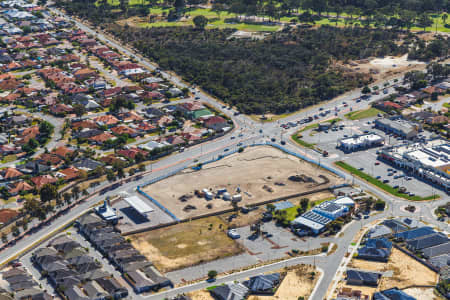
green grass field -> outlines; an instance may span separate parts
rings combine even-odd
[[[307,142],[298,137],[298,134],[299,132],[296,133],[291,136],[291,137],[296,143],[303,147],[307,148],[314,149],[315,145]]]
[[[365,110],[354,111],[346,114],[345,117],[351,120],[358,120],[367,118],[372,117],[374,117],[378,115],[378,113],[382,113],[383,112],[375,108],[369,108]]]
[[[346,163],[342,161],[339,161],[335,163],[337,166],[362,179],[395,196],[409,200],[416,201],[421,201],[437,199],[439,198],[439,195],[429,196],[425,197],[415,196],[410,196],[399,192],[398,189],[395,189],[389,185],[384,183],[381,181],[361,171]]]
[[[297,209],[300,208],[300,205],[295,205],[297,206],[294,206],[280,211],[286,211],[286,220],[290,221],[289,222],[294,220],[297,216],[298,214]],[[333,198],[327,198],[315,201],[309,201],[307,210],[310,210],[312,207],[317,205],[325,201],[327,201],[335,199],[335,197],[331,197]]]

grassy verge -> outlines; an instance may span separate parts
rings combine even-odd
[[[300,205],[295,205],[297,206],[294,206],[280,211],[286,211],[286,220],[291,221],[293,221],[298,215],[297,209],[300,208]],[[332,198],[327,198],[315,201],[309,201],[308,204],[307,210],[309,210],[314,206],[318,205],[323,202],[335,199],[335,197],[330,197]]]
[[[444,102],[443,107],[448,108],[450,109],[450,103],[448,102],[446,103],[445,104]]]
[[[375,108],[369,108],[365,110],[354,111],[346,114],[345,117],[351,120],[358,120],[376,116],[379,114],[377,113],[382,113],[381,111]]]
[[[410,196],[399,192],[398,189],[395,189],[389,185],[384,183],[381,181],[361,171],[342,161],[337,161],[339,162],[334,163],[339,167],[362,179],[366,180],[366,181],[391,194],[395,196],[409,200],[416,201],[421,201],[437,199],[439,198],[439,195],[429,196],[425,197],[415,196]]]
[[[14,155],[8,155],[4,157],[3,158],[1,161],[1,163],[7,163],[12,162],[16,160],[17,160],[17,156],[13,154]]]
[[[291,137],[296,143],[303,147],[304,147],[308,148],[313,149],[315,148],[315,144],[313,144],[306,142],[297,136],[299,132],[296,133],[291,136]]]

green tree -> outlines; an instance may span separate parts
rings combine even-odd
[[[3,232],[1,238],[3,243],[6,243],[8,240],[8,238],[6,234],[4,233]]]
[[[201,15],[197,15],[199,16],[194,17],[193,21],[196,28],[199,29],[204,30],[208,22],[208,20],[205,16]]]
[[[107,180],[111,182],[115,180],[116,178],[115,174],[114,173],[111,169],[108,169],[106,170]]]
[[[82,116],[86,113],[86,109],[84,105],[79,104],[75,104],[73,107],[73,111],[77,117],[81,117]]]
[[[371,93],[371,89],[367,86],[364,86],[362,90],[361,91],[362,94],[367,95],[365,94],[369,94]]]
[[[37,139],[31,138],[31,140],[30,138],[26,144],[22,146],[22,150],[28,153],[29,154],[33,152],[39,145],[39,143],[35,140]]]
[[[444,14],[442,14],[441,18],[443,23],[444,23],[445,26],[446,24],[446,22],[448,18],[448,16],[445,12]]]
[[[422,13],[417,19],[417,26],[423,28],[424,32],[426,29],[426,27],[429,27],[433,25],[433,22],[429,15],[425,13]]]
[[[65,203],[69,204],[72,197],[72,195],[68,192],[67,192],[63,194],[63,198],[65,202]]]
[[[43,202],[47,202],[56,199],[57,195],[57,190],[56,185],[52,184],[44,184],[40,190],[39,192],[41,201]]]
[[[42,121],[39,125],[39,131],[40,135],[47,137],[48,137],[53,133],[54,127],[52,124],[46,121]]]
[[[119,168],[117,171],[117,175],[119,179],[121,179],[125,177],[124,169],[123,168]]]
[[[210,270],[207,275],[209,279],[213,279],[217,276],[218,272],[214,270]]]
[[[74,199],[78,199],[79,198],[80,188],[78,185],[75,185],[72,189],[71,194],[72,192],[72,196]]]
[[[307,209],[309,204],[309,199],[307,198],[302,198],[300,201],[300,205],[304,213]]]

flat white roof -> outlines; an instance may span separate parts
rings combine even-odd
[[[371,134],[361,135],[356,137],[352,137],[346,138],[341,140],[341,143],[346,144],[361,144],[367,141],[368,142],[374,142],[383,141],[384,139],[380,136],[376,134],[372,133],[369,133]]]
[[[321,224],[305,218],[301,216],[293,220],[293,223],[300,224],[310,228],[314,230],[320,230],[326,225],[323,225]]]
[[[155,210],[152,208],[138,196],[131,196],[129,197],[125,197],[124,200],[137,211],[141,214],[144,215],[153,211]]]
[[[349,197],[340,197],[333,201],[334,203],[347,206],[348,205],[354,205],[355,203],[353,199]]]

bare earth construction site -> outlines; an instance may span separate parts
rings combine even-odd
[[[297,195],[303,193],[310,193],[344,182],[341,178],[314,165],[269,146],[246,148],[243,153],[237,153],[203,166],[201,170],[187,169],[162,181],[147,186],[142,190],[155,198],[180,219],[184,219],[233,208],[230,199],[224,200],[229,197],[240,194],[239,206],[252,205],[261,203],[275,199]],[[208,190],[209,197],[205,194]]]

